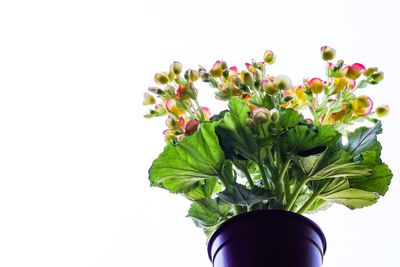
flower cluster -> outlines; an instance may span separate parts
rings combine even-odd
[[[235,96],[242,98],[252,110],[247,121],[249,126],[264,123],[270,120],[276,120],[281,108],[291,108],[297,111],[309,109],[313,117],[307,120],[316,124],[329,124],[339,129],[365,119],[376,122],[376,117],[383,117],[390,111],[388,106],[380,106],[373,110],[373,100],[368,96],[356,92],[368,85],[375,85],[383,80],[384,74],[375,67],[366,68],[363,64],[357,63],[351,64],[345,64],[343,60],[332,61],[336,55],[336,50],[324,45],[321,49],[321,57],[326,63],[326,78],[314,77],[310,79],[304,79],[301,85],[293,85],[290,79],[284,75],[274,76],[267,74],[267,67],[275,62],[275,54],[268,50],[264,53],[263,61],[254,60],[245,64],[246,68],[240,71],[236,66],[230,66],[223,60],[217,60],[209,71],[202,67],[196,70],[188,69],[183,72],[181,63],[175,61],[171,64],[169,72],[161,72],[156,74],[154,78],[155,82],[164,88],[150,87],[144,97],[144,105],[156,105],[145,117],[150,117],[167,115],[166,123],[167,128],[164,132],[166,140],[180,140],[185,136],[193,134],[197,129],[201,121],[208,121],[211,115],[208,108],[200,106],[197,98],[198,92],[194,84],[200,80],[209,84],[209,86],[216,89],[215,95],[218,100],[228,100]],[[157,102],[155,96],[162,101]]]

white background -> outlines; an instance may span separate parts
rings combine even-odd
[[[391,166],[395,175],[389,191],[374,207],[353,211],[337,206],[311,217],[322,227],[329,242],[324,267],[382,266],[387,267],[399,266],[400,212],[399,153],[399,74],[400,70],[399,5],[396,1],[231,1],[74,1],[20,1],[2,0],[0,4],[0,267],[25,266],[145,266],[202,267],[211,266],[207,257],[204,234],[185,216],[190,203],[181,197],[148,186],[147,171],[152,161],[160,153],[164,145],[161,132],[164,127],[162,120],[146,120],[142,116],[148,110],[141,105],[143,92],[153,83],[153,73],[167,69],[173,60],[179,60],[187,67],[196,68],[198,63],[208,68],[219,58],[239,66],[253,58],[261,59],[264,50],[271,49],[277,53],[277,62],[271,69],[272,74],[288,74],[296,84],[304,77],[323,76],[323,65],[319,52],[320,45],[331,45],[347,63],[360,62],[368,66],[377,66],[385,71],[386,78],[382,83],[365,91],[378,103],[391,105],[391,115],[383,120],[384,133],[380,137],[383,147],[383,160]],[[200,95],[210,103],[211,89],[201,86]]]

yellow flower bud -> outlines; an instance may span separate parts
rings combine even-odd
[[[169,77],[167,73],[163,72],[159,73],[156,73],[154,79],[157,84],[163,85],[168,83],[169,81]]]
[[[276,77],[275,78],[273,82],[275,87],[280,90],[287,90],[291,88],[292,83],[290,79],[286,76],[284,75],[280,75]]]
[[[174,61],[171,65],[171,71],[175,74],[177,75],[181,73],[182,69],[182,64],[180,62],[176,61]]]
[[[388,115],[388,114],[390,110],[389,106],[387,105],[384,105],[377,107],[375,111],[378,118],[379,117],[383,117],[387,115]]]
[[[268,50],[266,51],[265,52],[263,58],[265,63],[266,62],[268,64],[273,64],[275,61],[276,56],[275,55],[272,51]]]

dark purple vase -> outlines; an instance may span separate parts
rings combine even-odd
[[[311,220],[301,215],[290,212],[278,210],[267,210],[263,211],[255,211],[238,215],[228,220],[218,227],[210,238],[208,245],[208,255],[214,267],[321,267],[326,248],[326,241],[323,233],[319,227]]]

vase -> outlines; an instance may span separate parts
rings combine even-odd
[[[326,241],[322,230],[311,220],[301,215],[295,213],[279,210],[264,210],[262,211],[254,211],[238,215],[226,221],[217,228],[211,236],[208,243],[208,255],[214,267],[321,267],[326,249]]]

